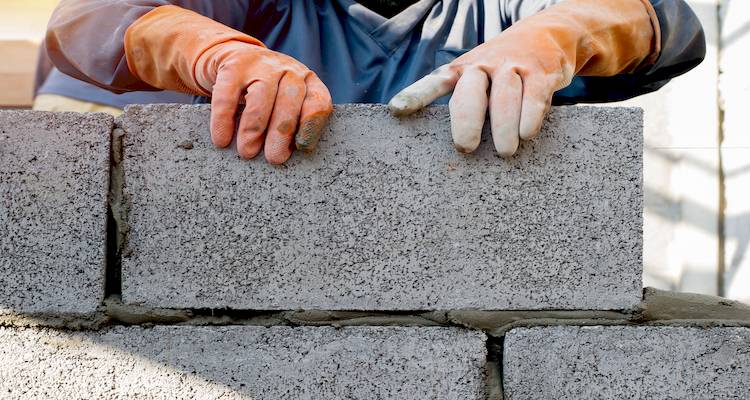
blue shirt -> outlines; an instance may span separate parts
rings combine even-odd
[[[91,102],[117,108],[123,108],[129,104],[175,103],[190,103],[194,101],[193,96],[169,91],[143,91],[129,92],[117,94],[87,82],[82,81],[64,74],[55,68],[50,71],[43,84],[39,88],[36,94],[50,94],[63,96],[83,101]]]

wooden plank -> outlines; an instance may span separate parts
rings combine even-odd
[[[0,107],[29,107],[32,103],[34,78],[39,45],[45,34],[47,22],[58,0],[1,0],[0,9]]]
[[[39,48],[39,44],[29,40],[7,40],[5,41],[0,41],[0,52],[4,61],[0,65],[0,106],[24,107],[32,105],[33,97],[33,88],[35,76],[35,71]]]

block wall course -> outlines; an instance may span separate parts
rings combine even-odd
[[[96,398],[181,399],[209,398],[234,399],[421,399],[484,400],[486,347],[484,334],[451,328],[431,328],[369,327],[336,329],[332,327],[271,327],[235,326],[231,327],[157,326],[152,328],[116,327],[100,332],[77,333],[46,330],[0,328],[0,397],[7,399],[43,398],[47,399]]]

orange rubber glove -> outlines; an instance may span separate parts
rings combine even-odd
[[[143,81],[157,88],[179,91],[211,97],[211,138],[216,147],[226,147],[231,143],[235,132],[235,114],[243,97],[245,105],[237,129],[237,150],[242,158],[253,158],[264,148],[265,159],[277,165],[288,160],[294,148],[312,152],[332,111],[332,103],[329,91],[315,73],[293,58],[268,49],[258,40],[191,11],[175,6],[160,6],[140,18],[130,26],[125,35],[125,51],[130,71]]]
[[[590,76],[609,76],[631,72],[654,61],[660,52],[660,30],[654,9],[647,0],[566,0],[534,15],[519,21],[502,33],[421,79],[394,96],[389,105],[395,114],[404,115],[414,112],[453,90],[449,105],[453,140],[457,151],[472,152],[478,147],[487,109],[489,105],[492,135],[496,150],[501,156],[510,156],[516,152],[520,139],[528,140],[538,135],[544,118],[550,108],[554,92],[569,85],[576,74]]]

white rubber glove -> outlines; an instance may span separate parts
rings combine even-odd
[[[478,148],[487,110],[489,105],[492,134],[496,150],[501,156],[510,156],[516,152],[520,139],[527,140],[536,137],[549,110],[554,92],[569,85],[574,75],[607,76],[631,72],[640,66],[656,59],[659,53],[660,33],[655,11],[647,0],[567,0],[518,22],[502,33],[421,79],[397,94],[388,105],[396,115],[410,114],[453,91],[449,105],[453,140],[457,151],[469,153]]]

